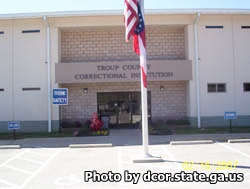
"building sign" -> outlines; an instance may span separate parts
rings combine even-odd
[[[237,117],[236,112],[225,112],[224,115],[224,119],[226,120],[237,119]]]
[[[53,104],[58,105],[67,105],[68,103],[68,89],[66,88],[54,88],[53,91]]]
[[[8,130],[15,130],[20,129],[20,122],[18,121],[9,121],[8,124]]]
[[[96,63],[62,63],[56,64],[56,83],[80,83],[103,82],[121,82],[140,81],[140,67],[139,63],[135,62],[126,62],[110,63],[105,62],[101,63],[100,62]],[[185,60],[165,60],[163,61],[150,61],[147,65],[147,77],[148,81],[152,81],[185,80],[192,80],[192,66],[191,61]]]

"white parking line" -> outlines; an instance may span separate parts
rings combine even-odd
[[[30,150],[31,149],[27,149],[22,152],[16,155],[4,162],[5,163],[0,164],[0,167],[6,165],[13,160],[22,155]]]
[[[6,165],[15,159],[21,156],[29,151],[31,149],[27,149],[22,152],[16,155],[4,162],[5,163],[0,164],[0,167],[4,167],[16,170],[22,172],[23,172],[30,175],[31,174],[33,173],[27,172],[24,170],[18,169],[20,168],[13,167],[9,165]],[[8,187],[12,187],[16,188],[20,187],[17,185],[12,183],[5,180],[0,179],[0,183],[2,183],[8,186]]]
[[[42,164],[43,162],[38,161],[30,159],[19,157],[15,158],[18,159],[22,160],[27,161],[38,164]]]
[[[31,175],[33,173],[22,169],[19,169],[19,168],[8,165],[4,165],[3,167],[5,167],[18,171]]]
[[[28,174],[28,178],[22,183],[21,187],[20,186],[13,183],[9,182],[5,180],[0,179],[0,183],[2,183],[8,186],[9,187],[22,188],[26,186],[26,184],[38,174],[40,170],[50,162],[62,149],[57,150],[54,154],[45,154],[34,152],[31,151],[31,149],[27,149],[22,152],[16,155],[4,162],[5,163],[0,164],[0,167],[4,167],[17,171],[27,174]],[[42,165],[34,172],[32,172],[13,166],[8,164],[14,160],[23,160]],[[25,158],[21,157],[21,156],[26,153],[28,153],[43,156],[48,157],[48,158],[44,163],[39,161]]]
[[[16,188],[20,187],[17,185],[4,180],[0,179],[0,183],[2,183],[8,186],[4,187],[2,188],[14,187],[12,188]],[[1,188],[1,187],[0,186],[0,188]]]
[[[53,159],[62,151],[62,149],[58,149],[60,150],[57,150],[54,154],[50,156],[48,160],[46,160],[44,164],[43,164],[34,172],[32,174],[29,178],[24,181],[20,187],[20,188],[24,188],[39,172]]]
[[[246,157],[250,158],[250,155],[240,151],[236,149],[225,144],[223,144],[219,142],[216,141],[216,144],[218,144],[233,151],[238,153]]]

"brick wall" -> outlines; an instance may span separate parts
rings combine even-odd
[[[61,30],[61,62],[76,62],[89,61],[87,62],[96,61],[104,61],[127,60],[137,60],[138,56],[133,52],[132,47],[132,39],[129,43],[125,43],[124,31],[124,27],[113,27],[101,28],[94,27],[90,28],[73,29]],[[148,59],[185,59],[185,51],[184,28],[169,28],[165,26],[147,26],[146,30],[147,40],[147,51]]]
[[[97,92],[115,92],[140,91],[140,83],[138,82],[133,83],[112,83],[90,84],[66,84],[61,87],[69,88],[69,104],[66,106],[62,106],[62,119],[74,119],[76,120],[87,119],[91,117],[92,113],[97,111]],[[182,81],[171,81],[169,82],[149,82],[148,90],[151,91],[151,111],[153,120],[160,119],[164,119],[168,117],[187,117],[186,96],[186,82]],[[88,88],[88,93],[83,93],[83,88]],[[160,86],[164,86],[164,90],[160,92]]]
[[[124,27],[110,27],[104,28],[93,27],[89,28],[82,28],[61,30],[61,62],[92,62],[138,60],[138,56],[132,51],[132,41],[125,43],[124,31]],[[97,111],[97,92],[115,92],[140,91],[140,82],[129,83],[119,83],[73,84],[65,84],[61,86],[64,87],[69,88],[69,105],[65,106],[62,106],[62,119],[87,119],[91,117],[92,113]],[[174,81],[170,81],[168,82],[149,82],[148,90],[151,91],[151,113],[153,119],[163,119],[167,117],[186,117],[187,113],[186,100],[186,82]],[[184,28],[170,28],[166,26],[147,26],[147,51],[148,59],[156,60],[159,59],[185,59],[185,49]],[[83,93],[83,88],[88,88],[88,93]],[[160,91],[160,86],[164,86],[164,91]]]
[[[186,90],[187,82],[181,81],[174,81],[170,82],[155,82],[149,86],[149,91],[151,88],[151,93],[152,115],[154,120],[160,119],[173,118],[182,118],[187,116],[187,110],[186,95],[187,97]],[[164,87],[163,91],[159,90],[160,86]]]

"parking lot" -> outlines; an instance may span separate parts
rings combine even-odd
[[[140,188],[165,188],[169,187],[174,188],[220,188],[224,187],[231,188],[249,188],[250,184],[250,143],[236,143],[216,142],[209,144],[181,145],[159,144],[149,145],[149,151],[151,155],[161,156],[163,162],[153,163],[133,163],[132,159],[143,156],[143,149],[141,145],[114,145],[113,147],[91,148],[70,148],[63,146],[51,144],[51,147],[47,146],[27,145],[20,149],[0,149],[0,188],[125,188],[129,187]],[[163,176],[174,175],[182,172],[191,173],[195,172],[199,174],[203,173],[208,176],[214,174],[209,183],[209,180],[202,182],[198,180],[187,180],[179,182],[173,182],[179,180],[168,180]],[[227,176],[236,173],[243,173],[243,180],[238,174],[234,179],[223,183],[223,178],[215,178],[215,173],[223,173]],[[211,185],[211,181],[216,182]]]

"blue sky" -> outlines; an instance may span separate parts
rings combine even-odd
[[[66,11],[80,11],[109,10],[123,10],[123,0],[0,0],[1,3],[0,8],[0,14],[7,14],[30,13],[51,12]],[[209,8],[216,9],[250,9],[250,0],[144,0],[145,9],[205,9]]]

